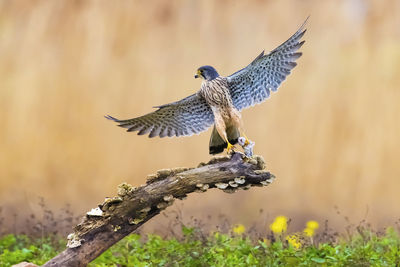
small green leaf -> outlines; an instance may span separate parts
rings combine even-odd
[[[317,263],[325,263],[325,259],[316,257],[312,257],[311,260]]]

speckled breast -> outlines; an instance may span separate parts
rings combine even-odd
[[[228,107],[232,107],[232,101],[226,78],[224,77],[218,77],[210,81],[205,80],[202,84],[200,91],[200,93],[204,98],[209,105],[213,107],[221,108]]]

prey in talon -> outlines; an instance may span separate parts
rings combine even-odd
[[[239,137],[238,140],[238,144],[243,148],[245,156],[249,158],[253,156],[253,151],[255,143],[256,142],[251,141],[244,137]]]

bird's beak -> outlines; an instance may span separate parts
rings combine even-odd
[[[193,78],[199,78],[199,75],[197,74],[193,76],[195,77]]]
[[[197,72],[195,76],[193,77],[196,78],[200,78],[201,77],[201,73],[200,70],[197,70]]]

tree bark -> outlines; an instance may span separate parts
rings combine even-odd
[[[204,192],[211,188],[218,188],[228,193],[232,193],[239,189],[248,189],[252,186],[265,186],[273,181],[275,176],[264,170],[265,166],[264,160],[259,156],[255,156],[250,159],[239,153],[235,153],[231,156],[214,157],[207,163],[202,163],[196,168],[180,168],[160,170],[155,174],[149,176],[146,184],[137,188],[125,183],[118,186],[118,196],[106,199],[99,207],[87,213],[80,224],[74,228],[74,232],[68,236],[68,243],[66,249],[42,266],[85,266],[118,241],[135,230],[150,219],[172,204],[175,198],[182,199],[192,192]]]

